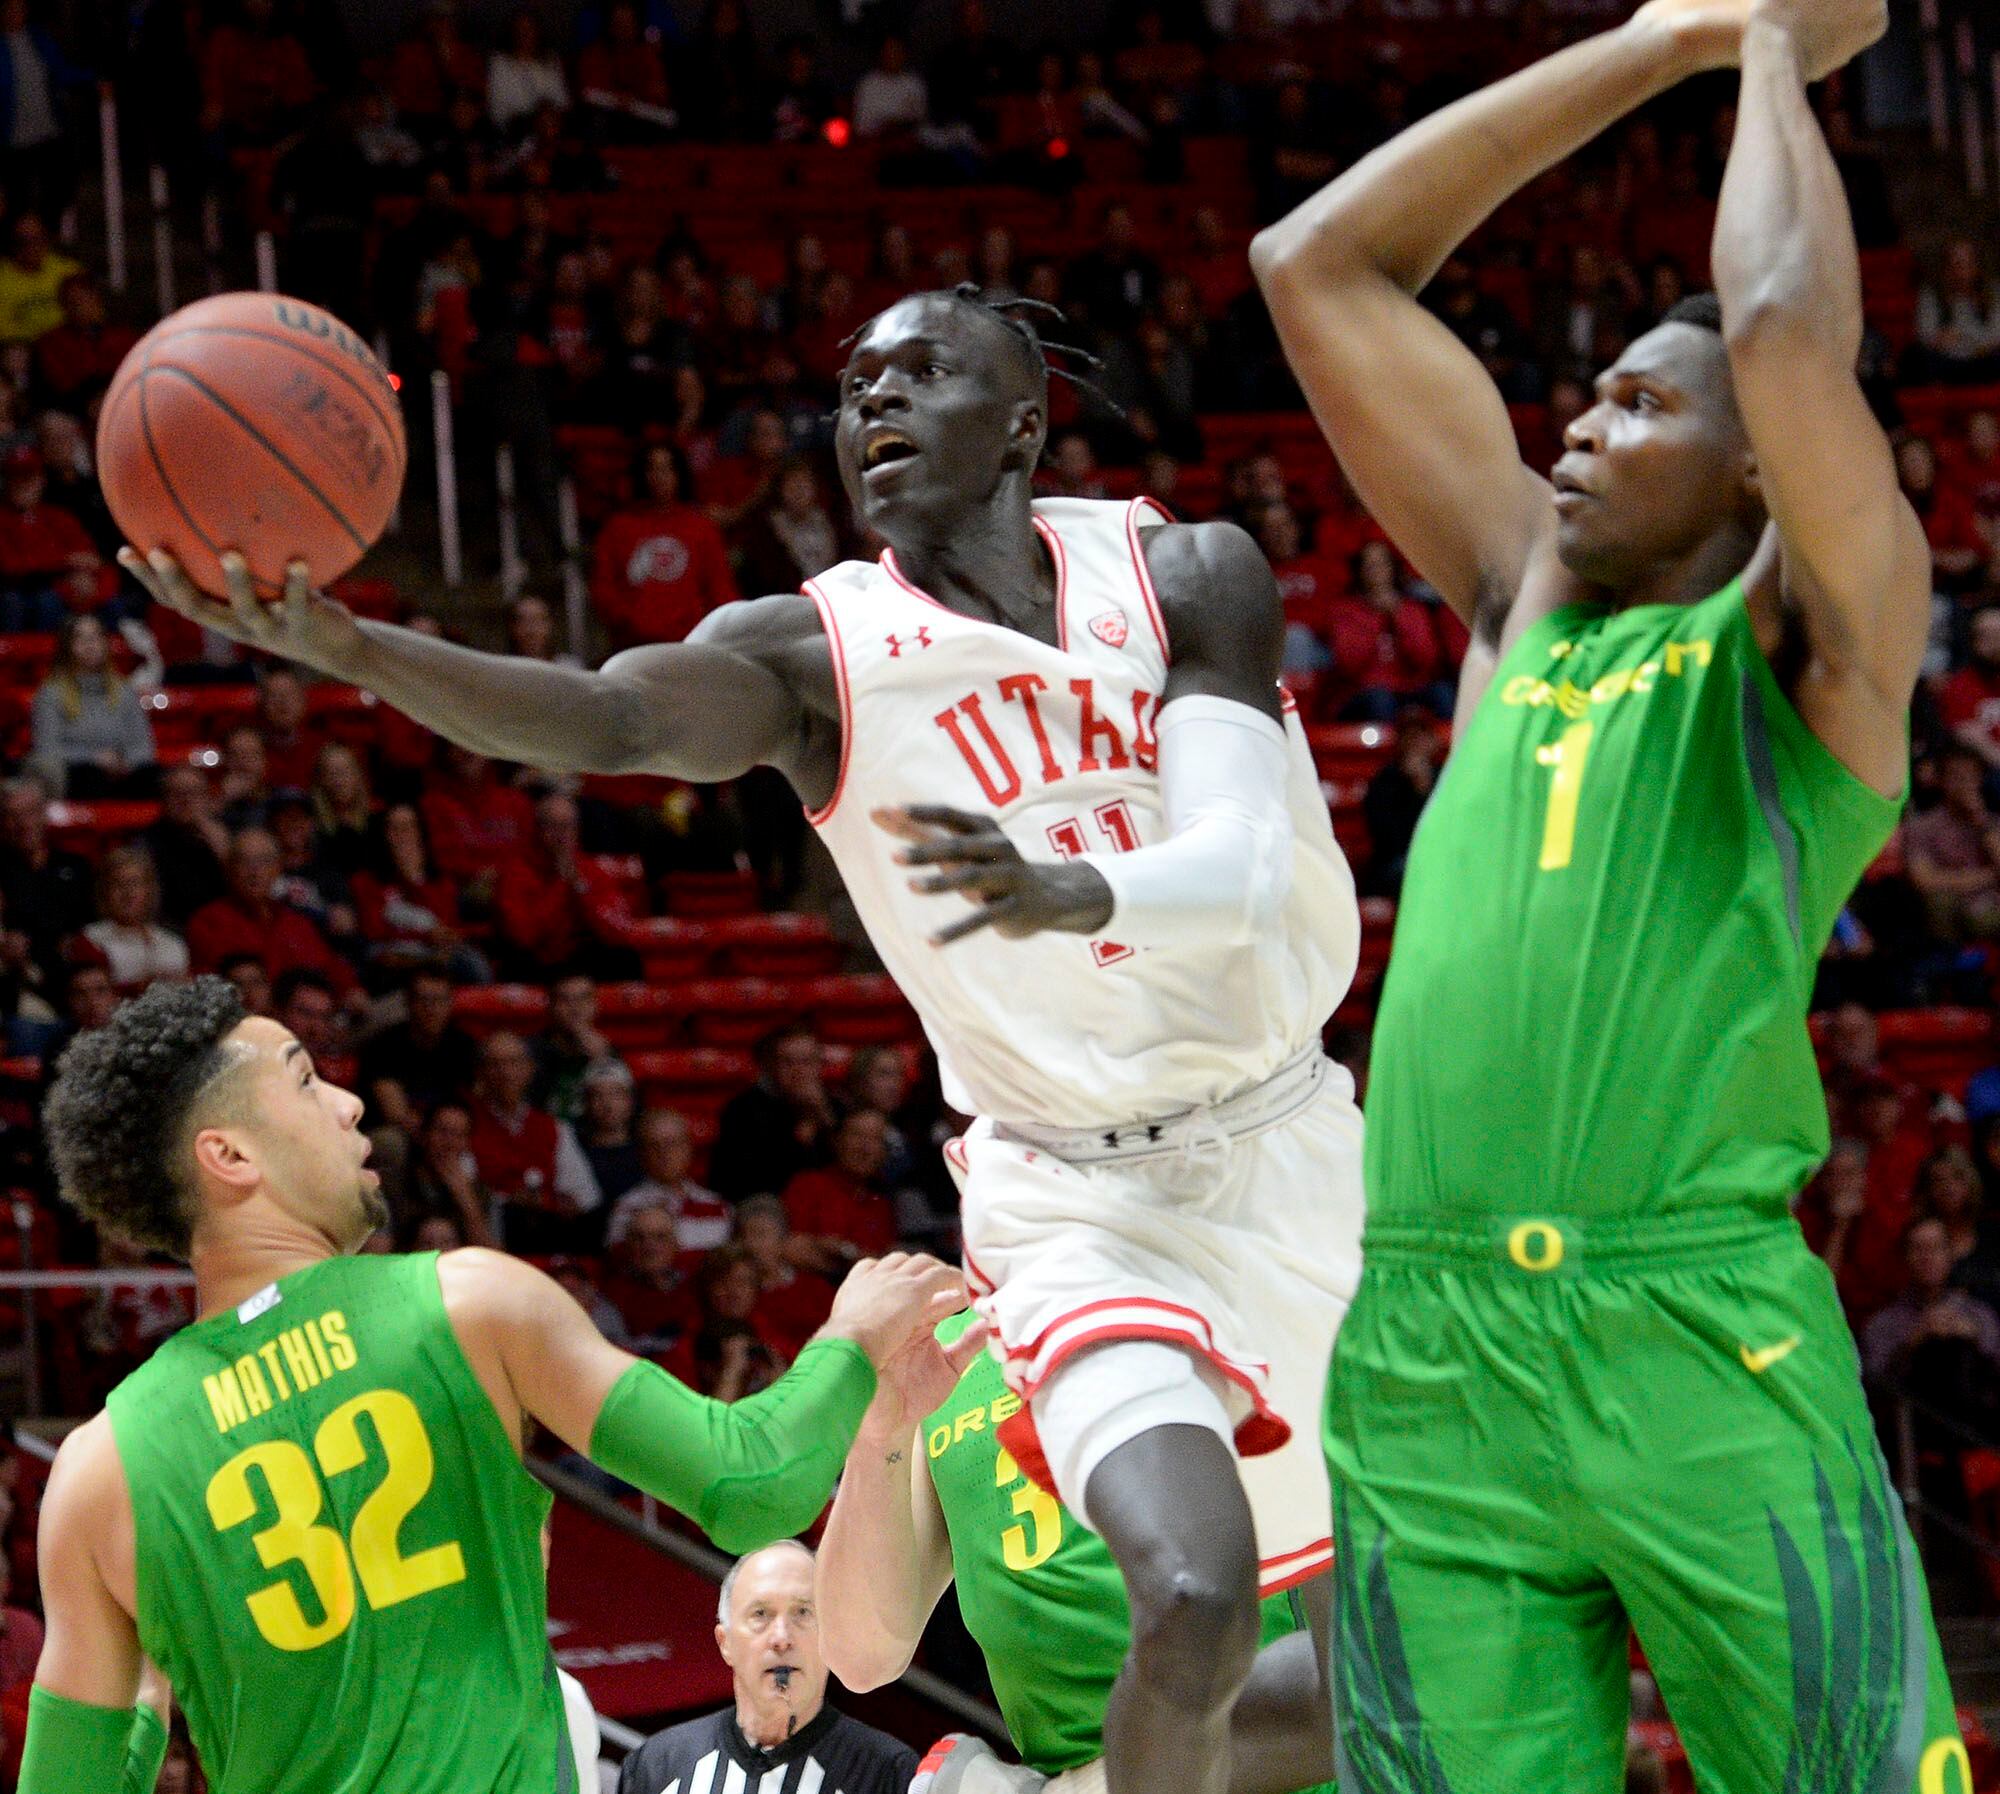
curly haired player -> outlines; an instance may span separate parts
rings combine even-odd
[[[165,1742],[153,1706],[133,1707],[148,1662],[172,1684],[214,1793],[575,1794],[576,1771],[547,1633],[541,1534],[550,1499],[520,1462],[526,1432],[538,1421],[578,1451],[698,1520],[722,1544],[749,1550],[812,1522],[875,1388],[874,1366],[905,1350],[938,1351],[927,1330],[964,1297],[958,1276],[934,1261],[900,1256],[856,1267],[827,1324],[786,1378],[758,1397],[724,1408],[610,1346],[566,1293],[527,1263],[481,1249],[403,1258],[353,1255],[385,1217],[355,1096],[320,1080],[303,1045],[275,1021],[248,1015],[225,980],[154,987],[70,1048],[45,1110],[49,1146],[65,1195],[97,1223],[189,1261],[200,1315],[111,1393],[106,1410],[64,1440],[43,1501],[39,1560],[49,1630],[32,1691],[21,1794],[111,1794],[150,1786]]]

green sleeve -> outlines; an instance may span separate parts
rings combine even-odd
[[[167,1728],[153,1708],[142,1703],[137,1707],[129,1740],[122,1794],[151,1794],[158,1781],[168,1748],[169,1736]]]
[[[151,1707],[105,1708],[72,1701],[38,1685],[31,1689],[26,1743],[18,1786],[19,1794],[152,1794],[168,1743],[166,1728]]]
[[[593,1430],[589,1454],[596,1464],[694,1519],[719,1547],[740,1555],[806,1529],[823,1509],[875,1389],[875,1373],[862,1349],[847,1339],[811,1342],[785,1377],[757,1395],[729,1405],[699,1395],[649,1361],[632,1365],[608,1393]]]

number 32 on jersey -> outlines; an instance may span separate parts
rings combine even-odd
[[[250,1593],[246,1603],[262,1637],[278,1650],[297,1652],[315,1649],[340,1636],[353,1621],[359,1594],[377,1611],[463,1581],[467,1574],[460,1544],[451,1541],[405,1556],[398,1541],[403,1524],[428,1493],[434,1477],[434,1452],[415,1404],[400,1392],[384,1388],[357,1395],[326,1417],[313,1436],[313,1460],[292,1440],[267,1440],[236,1454],[212,1476],[205,1495],[209,1516],[218,1533],[227,1533],[273,1511],[275,1516],[251,1538],[264,1569],[277,1571],[296,1563],[321,1615],[309,1618],[292,1577],[282,1577]],[[338,1478],[364,1466],[369,1454],[358,1423],[366,1415],[385,1461],[380,1481],[357,1510],[348,1538],[320,1521],[325,1493],[321,1477]],[[268,1500],[259,1502],[259,1482]]]

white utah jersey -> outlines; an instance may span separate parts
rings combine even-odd
[[[1108,1126],[1215,1102],[1264,1079],[1315,1039],[1355,973],[1360,929],[1352,875],[1335,841],[1304,731],[1288,703],[1289,807],[1294,834],[1292,886],[1279,923],[1254,944],[1138,949],[1054,931],[1012,941],[989,929],[941,949],[929,937],[966,911],[962,898],[912,892],[894,840],[869,819],[877,807],[933,803],[992,816],[1029,860],[1138,849],[1166,840],[1154,728],[1169,664],[1164,625],[1141,548],[1141,532],[1167,518],[1155,504],[1056,499],[1034,505],[1056,572],[1057,645],[949,610],[908,581],[890,551],[879,562],[845,561],[809,583],[833,649],[842,712],[843,756],[835,794],[811,819],[832,853],[877,951],[920,1017],[940,1062],[947,1101],[967,1113],[1048,1126]]]

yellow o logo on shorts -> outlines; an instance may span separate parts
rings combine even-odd
[[[1531,1272],[1544,1273],[1555,1270],[1562,1262],[1565,1254],[1565,1243],[1560,1229],[1550,1222],[1532,1221],[1518,1224],[1508,1236],[1508,1255],[1518,1267]]]
[[[1920,1764],[1918,1782],[1919,1794],[1970,1794],[1973,1785],[1969,1754],[1960,1739],[1948,1737],[1935,1740],[1926,1750]],[[1946,1767],[1952,1763],[1958,1764],[1959,1775],[1954,1785],[1947,1786]]]

